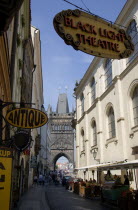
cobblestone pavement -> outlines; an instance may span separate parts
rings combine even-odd
[[[36,186],[32,186],[21,198],[18,204],[18,207],[13,209],[16,210],[50,210],[46,201],[45,192],[46,186],[34,185]]]
[[[50,208],[50,210],[111,210],[116,208],[113,208],[101,205],[100,200],[101,199],[96,199],[96,198],[92,200],[83,198],[76,194],[72,192],[67,190],[63,187],[60,185],[58,186],[50,185],[46,187],[46,199],[48,204]]]

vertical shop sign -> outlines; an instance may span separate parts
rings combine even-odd
[[[12,151],[8,148],[0,148],[0,209],[3,210],[9,210],[10,208],[10,202],[11,186],[11,178],[12,162]]]

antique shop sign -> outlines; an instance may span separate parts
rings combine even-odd
[[[9,210],[10,208],[10,202],[11,180],[12,161],[12,151],[8,148],[0,148],[0,204],[1,208],[0,209],[3,210]]]
[[[48,119],[47,115],[43,112],[39,110],[31,108],[18,108],[9,112],[6,116],[6,118],[7,122],[16,127],[25,128],[31,128],[29,129],[40,127],[47,123]]]
[[[134,46],[131,42],[131,37],[127,35],[125,31],[117,26],[106,21],[96,16],[88,14],[79,10],[66,10],[59,13],[54,17],[54,22],[53,20],[54,27],[59,36],[64,40],[67,45],[71,45],[75,50],[80,50],[84,52],[95,56],[116,59],[126,58],[129,57],[134,50]]]

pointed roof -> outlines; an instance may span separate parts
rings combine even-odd
[[[48,106],[47,112],[48,114],[52,113],[52,108],[50,104]]]
[[[62,114],[69,113],[69,109],[67,96],[66,93],[62,93],[64,94],[59,94],[57,106],[56,112],[60,114]]]

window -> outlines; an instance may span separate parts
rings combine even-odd
[[[84,135],[84,130],[82,128],[81,132],[82,140],[82,149],[84,152],[85,148],[85,144]]]
[[[93,146],[97,145],[97,133],[96,122],[94,120],[92,123],[93,137]]]
[[[80,100],[81,98],[81,115],[83,115],[84,111],[84,94],[82,93]]]
[[[116,133],[115,126],[115,122],[114,111],[112,107],[110,107],[108,114],[108,124],[109,134],[109,138],[111,138],[115,137]]]
[[[91,103],[93,104],[94,101],[96,97],[95,84],[95,79],[93,77],[91,84]]]
[[[126,32],[127,32],[128,35],[131,36],[132,43],[134,44],[134,48],[135,48],[134,52],[128,59],[128,63],[133,60],[136,56],[138,52],[138,29],[136,23],[136,21],[134,20],[132,20],[129,25]]]
[[[105,65],[105,88],[107,89],[112,83],[112,63],[111,59],[107,59]]]
[[[136,87],[135,87],[132,97],[133,111],[134,120],[134,124],[135,126],[138,125],[138,86]]]

